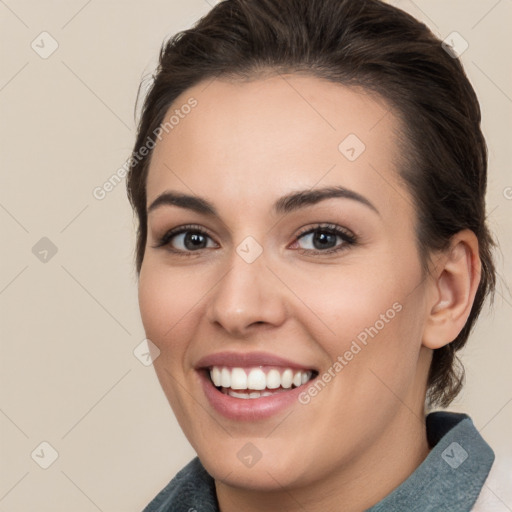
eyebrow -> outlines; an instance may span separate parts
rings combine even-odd
[[[367,198],[356,192],[340,186],[335,186],[316,189],[311,189],[293,192],[278,199],[273,205],[273,209],[276,214],[286,214],[331,198],[343,198],[359,202],[380,215],[379,211]],[[218,216],[218,212],[212,203],[205,199],[200,197],[171,191],[165,191],[154,200],[148,208],[148,213],[166,205],[175,206],[188,209],[203,215],[212,216]]]

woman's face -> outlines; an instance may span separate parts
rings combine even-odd
[[[183,430],[210,474],[230,485],[266,490],[304,486],[352,468],[362,468],[381,460],[390,444],[416,433],[421,420],[430,352],[421,345],[425,325],[428,283],[424,280],[415,239],[413,201],[396,174],[401,155],[398,143],[399,122],[383,102],[362,91],[304,76],[287,75],[241,83],[216,80],[199,84],[180,95],[164,119],[174,116],[171,129],[156,143],[147,180],[148,238],[139,281],[139,301],[146,334],[161,352],[153,363],[164,391]]]

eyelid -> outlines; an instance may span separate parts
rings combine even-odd
[[[335,224],[329,223],[319,223],[308,227],[302,228],[296,236],[297,239],[305,235],[318,230],[323,229],[338,234],[343,235],[348,238],[355,240],[357,240],[357,236],[350,230],[341,226]]]

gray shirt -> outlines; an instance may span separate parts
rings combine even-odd
[[[442,412],[434,412],[426,416],[427,438],[432,450],[419,467],[399,486],[378,503],[365,512],[470,512],[473,507],[488,475],[494,460],[494,453],[476,429],[471,419],[465,414]],[[170,482],[142,512],[219,512],[214,481],[196,457],[175,476]]]

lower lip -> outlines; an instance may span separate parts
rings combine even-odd
[[[280,392],[269,396],[251,399],[244,399],[232,397],[219,391],[213,384],[205,371],[199,371],[199,373],[203,389],[211,405],[217,412],[230,419],[240,421],[252,421],[268,418],[284,410],[294,404],[298,404],[299,395],[306,389],[306,384],[285,392]],[[313,378],[308,383],[312,382]]]

